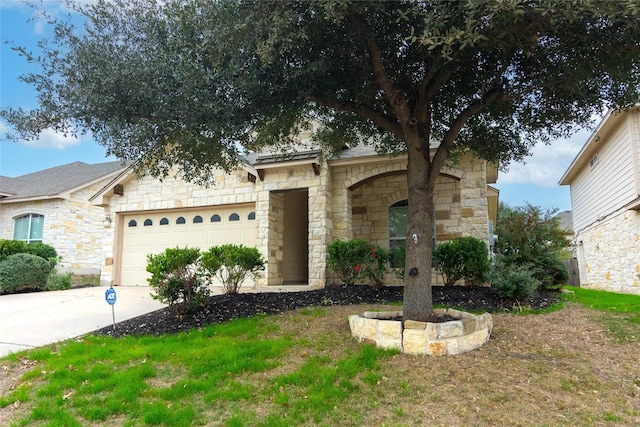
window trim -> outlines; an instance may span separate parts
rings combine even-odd
[[[24,241],[28,243],[37,242],[42,242],[44,233],[44,221],[45,215],[32,212],[16,216],[13,219],[13,239],[16,240]],[[16,221],[26,218],[28,218],[27,237],[24,239],[16,237]],[[42,225],[40,231],[40,238],[31,238],[32,228],[34,218],[42,218]]]

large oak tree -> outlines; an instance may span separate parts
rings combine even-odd
[[[162,177],[175,165],[192,181],[210,182],[212,166],[233,168],[242,149],[286,145],[298,123],[312,118],[324,124],[316,141],[333,146],[360,141],[375,145],[380,152],[408,154],[409,215],[407,233],[419,240],[407,239],[406,272],[416,267],[417,275],[406,275],[404,297],[405,319],[427,320],[432,313],[431,273],[433,190],[443,164],[465,150],[502,165],[522,158],[535,141],[550,141],[588,123],[591,117],[606,107],[622,108],[640,101],[640,0],[440,0],[379,2],[309,1],[114,0],[79,9],[86,17],[86,25],[78,29],[63,21],[57,24],[55,38],[44,44],[39,59],[22,50],[32,60],[41,62],[42,71],[23,77],[39,91],[40,108],[30,111],[7,109],[0,113],[13,127],[15,138],[35,138],[45,127],[67,132],[91,132],[96,140],[119,158],[139,160],[140,171]]]

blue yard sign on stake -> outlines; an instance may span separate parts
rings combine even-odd
[[[113,324],[113,330],[115,331],[116,327],[115,320],[114,306],[116,301],[116,292],[112,285],[110,288],[106,290],[105,294],[105,298],[108,304],[111,305],[112,310]]]

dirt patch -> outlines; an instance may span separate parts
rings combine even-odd
[[[26,357],[19,357],[18,362],[0,361],[0,396],[6,396],[22,383],[22,378],[24,374],[30,371],[36,366],[35,362]],[[0,425],[9,425],[10,421],[19,414],[23,405],[19,401],[0,409]]]

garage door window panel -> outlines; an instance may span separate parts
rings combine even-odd
[[[240,220],[240,216],[236,213],[232,213],[229,217],[229,221],[238,221]]]
[[[216,214],[214,214],[211,218],[211,222],[221,222],[221,218],[220,215]]]
[[[153,221],[150,219],[146,219],[143,224],[143,226],[151,226],[153,225]]]
[[[193,223],[203,223],[203,220],[202,216],[198,215],[193,218]]]
[[[176,224],[185,224],[186,222],[185,218],[183,217],[178,217],[176,221]]]

